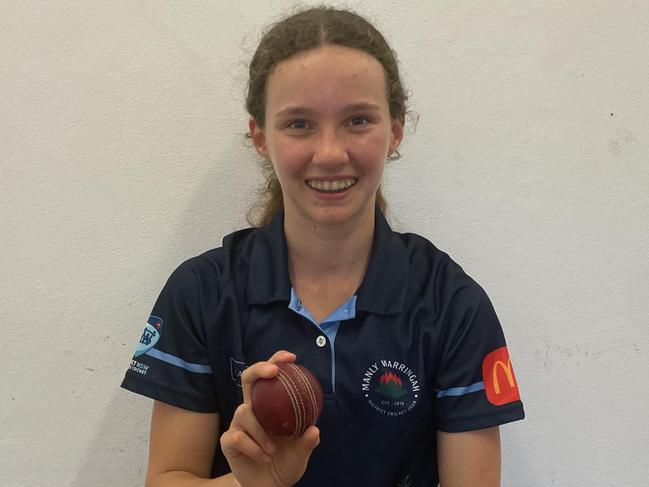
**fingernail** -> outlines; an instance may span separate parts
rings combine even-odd
[[[271,443],[267,443],[266,447],[266,451],[268,454],[272,454],[275,452],[275,448],[273,444]]]

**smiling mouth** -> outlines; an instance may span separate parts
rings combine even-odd
[[[310,188],[320,192],[326,193],[330,193],[341,192],[353,186],[358,182],[358,178],[349,178],[340,180],[332,181],[325,181],[307,180],[306,183]]]

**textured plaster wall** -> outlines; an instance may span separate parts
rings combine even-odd
[[[424,1],[405,2],[361,1],[353,5],[383,28],[397,51],[420,123],[403,145],[404,158],[388,167],[386,185],[394,228],[419,232],[450,253],[488,291],[505,328],[529,418],[503,428],[503,486],[645,486],[649,477],[649,387],[649,258],[649,1]],[[222,236],[244,224],[244,213],[259,178],[254,155],[243,140],[245,68],[262,26],[285,11],[293,2],[63,1],[4,0],[0,17],[0,432],[0,486],[134,486],[143,484],[150,401],[117,389],[155,297],[172,269],[183,259],[219,244]]]

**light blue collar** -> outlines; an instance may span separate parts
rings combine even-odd
[[[319,323],[315,320],[311,314],[302,303],[295,292],[294,288],[291,286],[291,296],[289,304],[289,308],[301,315],[305,317],[318,326],[324,325],[330,322],[342,321],[355,318],[357,296],[355,295],[351,297],[344,303]]]

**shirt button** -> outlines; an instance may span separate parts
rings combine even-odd
[[[325,336],[321,335],[316,338],[316,345],[321,348],[325,346],[326,344],[326,340]]]

